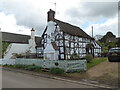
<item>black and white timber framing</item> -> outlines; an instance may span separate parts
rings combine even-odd
[[[99,56],[101,52],[101,47],[96,43],[95,39],[91,37],[87,34],[80,28],[67,23],[61,21],[56,19],[54,19],[54,14],[55,12],[51,10],[47,13],[50,14],[51,14],[52,19],[51,20],[55,22],[56,22],[56,26],[55,24],[56,27],[54,31],[55,32],[50,34],[52,35],[57,46],[59,50],[59,60],[65,60],[70,59],[71,54],[76,53],[81,57],[85,56],[88,53],[90,53],[94,56]],[[42,36],[43,39],[42,40],[43,49],[45,49],[47,41],[47,35],[46,31],[47,29],[47,25]],[[89,47],[88,49],[90,50],[87,52],[87,45],[89,45],[89,44],[93,45],[93,47]],[[48,15],[49,20],[48,18],[49,21],[50,19],[50,15]]]

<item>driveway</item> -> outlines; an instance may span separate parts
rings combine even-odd
[[[120,69],[118,69],[120,65],[119,64],[118,62],[113,62],[105,61],[103,62],[98,65],[93,67],[87,71],[87,75],[88,74],[90,79],[99,81],[99,82],[107,84],[114,86],[115,84],[115,86],[118,85],[118,78],[119,80],[118,75],[119,77],[120,73],[118,70]]]

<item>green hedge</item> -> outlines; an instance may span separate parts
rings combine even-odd
[[[64,70],[59,68],[51,68],[50,71],[51,74],[64,74]]]
[[[16,68],[24,70],[33,71],[37,72],[42,71],[43,71],[43,68],[35,65],[34,64],[32,65],[23,65],[19,64],[13,65],[6,65],[8,64],[4,65],[4,66]],[[54,74],[64,74],[64,70],[59,68],[51,68],[50,70],[49,68],[49,73]],[[45,68],[44,70],[46,70]]]
[[[42,67],[34,65],[35,64],[29,65],[25,65],[17,64],[15,65],[3,65],[5,66],[12,67],[20,69],[32,71],[37,71],[35,72],[40,71],[41,71]]]
[[[88,54],[85,56],[85,60],[86,59],[88,63],[92,62],[93,58],[92,54]]]

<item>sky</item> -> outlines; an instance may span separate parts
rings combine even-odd
[[[94,29],[94,36],[97,35],[104,35],[109,31],[113,32],[114,35],[118,36],[118,0],[77,0],[0,0],[0,25],[1,31],[8,32],[23,34],[30,35],[31,31],[30,33],[31,28],[33,28],[36,30],[35,33],[37,36],[41,36],[47,24],[47,11],[48,13],[49,9],[52,9],[56,11],[55,18],[62,21],[66,22],[79,27],[85,31],[85,32],[91,36],[92,34],[91,29],[92,25]],[[55,6],[54,2],[55,4],[56,2],[56,8]]]

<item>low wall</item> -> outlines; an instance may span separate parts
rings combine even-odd
[[[3,65],[7,64],[12,65],[17,64],[30,65],[35,64],[36,66],[40,66],[44,68],[61,68],[65,70],[67,72],[80,71],[81,70],[82,71],[86,71],[87,69],[87,65],[86,67],[87,63],[86,60],[47,60],[33,59],[23,59],[19,58],[21,59],[17,58],[19,59],[3,59],[2,62]]]
[[[0,65],[5,65],[6,64],[10,65],[14,65],[16,60],[14,59],[0,59]]]
[[[2,65],[2,59],[0,59],[0,65]]]
[[[24,64],[29,65],[34,64],[38,66],[40,66],[44,68],[61,68],[65,70],[66,72],[73,71],[80,71],[78,70],[86,71],[87,69],[86,62],[87,64],[86,60],[46,60],[32,59],[16,59],[16,64]]]

